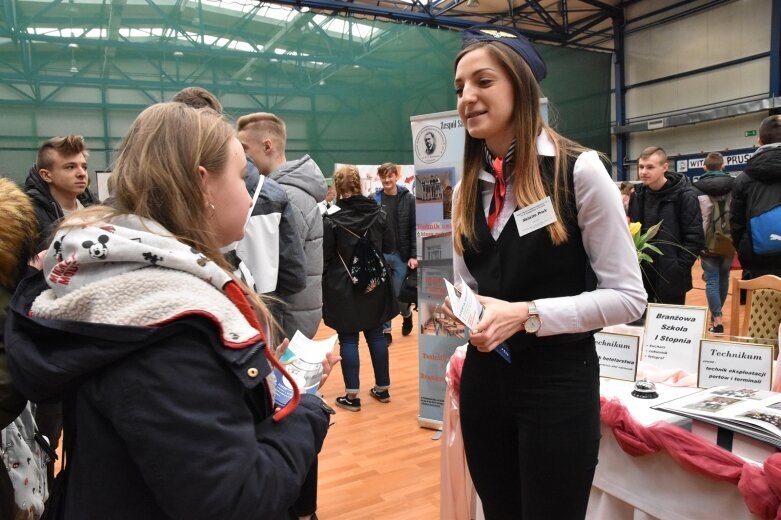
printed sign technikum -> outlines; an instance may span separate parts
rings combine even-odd
[[[457,347],[466,343],[464,326],[441,311],[441,307],[447,295],[443,278],[453,280],[453,250],[451,232],[452,195],[456,184],[460,178],[463,162],[464,129],[456,111],[413,116],[411,122],[415,160],[416,235],[418,259],[419,349],[419,426],[441,430],[446,392],[445,372],[448,361]]]

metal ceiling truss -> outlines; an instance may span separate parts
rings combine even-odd
[[[341,79],[341,84],[331,88],[331,79],[350,78],[359,66],[378,75],[388,71],[402,79],[409,94],[423,100],[440,93],[431,91],[432,85],[416,80],[416,71],[426,72],[431,56],[393,62],[378,56],[377,51],[401,37],[408,31],[381,31],[365,41],[352,37],[355,24],[374,26],[374,20],[408,23],[410,32],[421,25],[459,30],[481,22],[513,26],[538,42],[612,52],[612,36],[623,7],[596,0],[412,0],[278,0],[271,4],[250,0],[231,0],[232,7],[243,6],[243,10],[218,9],[213,3],[196,0],[102,0],[101,4],[67,1],[2,0],[5,22],[0,22],[0,38],[10,38],[18,56],[0,67],[0,83],[20,98],[0,100],[0,105],[7,107],[71,102],[77,107],[79,97],[67,89],[99,89],[104,115],[122,99],[121,90],[133,90],[152,103],[189,84],[200,84],[220,95],[239,94],[268,111],[298,106],[295,99],[308,98],[310,111],[315,105],[315,96],[327,96],[349,113],[352,107],[350,80]],[[341,38],[326,30],[327,21],[316,23],[315,15],[349,16],[346,35]],[[299,10],[290,23],[258,16],[267,5],[279,5]],[[82,36],[66,37],[55,34],[40,34],[28,29],[39,27],[72,29]],[[128,29],[152,28],[148,38],[134,37]],[[69,60],[71,65],[79,61],[79,74],[67,74]],[[298,54],[277,54],[277,47],[299,50]],[[367,96],[383,98],[382,86]],[[231,48],[231,42],[243,42],[244,48]],[[88,30],[101,34],[99,38],[87,37]],[[436,39],[428,35],[432,48],[436,48]]]
[[[172,90],[197,82],[217,83],[210,77],[213,72],[232,64],[236,66],[219,81],[222,91],[243,92],[254,95],[268,93],[269,88],[258,82],[247,83],[243,74],[261,61],[266,69],[275,63],[287,63],[288,67],[280,66],[277,72],[287,73],[292,87],[305,90],[334,74],[345,67],[352,67],[359,63],[368,68],[393,71],[414,70],[424,71],[427,65],[394,62],[372,58],[371,53],[385,44],[380,38],[370,47],[351,56],[335,52],[305,56],[276,54],[272,49],[259,52],[247,52],[216,46],[209,46],[197,41],[188,41],[188,46],[175,47],[158,42],[145,42],[131,41],[120,36],[115,40],[99,40],[82,37],[72,38],[22,33],[15,36],[18,50],[23,56],[29,54],[30,43],[52,43],[52,51],[47,55],[39,55],[34,66],[27,60],[23,60],[24,67],[20,69],[9,62],[6,70],[0,72],[0,81],[14,85],[19,92],[22,84],[26,84],[29,89],[23,95],[44,102],[40,90],[41,84],[92,86],[98,84],[131,88],[148,88],[151,83],[160,87],[160,81],[148,81],[126,74],[120,79],[106,77],[112,69],[121,73],[119,65],[115,62],[108,68],[109,59],[101,59],[101,70],[99,76],[87,75],[86,67],[81,67],[82,74],[62,76],[47,70],[50,64],[69,58],[67,44],[78,44],[78,54],[82,55],[90,51],[99,50],[102,55],[108,56],[118,49],[123,51],[125,60],[135,58],[145,61]],[[176,48],[189,57],[181,59],[194,65],[184,77],[178,77],[165,69],[165,61],[178,63],[179,59],[170,57]],[[308,75],[303,82],[289,72],[302,69],[320,71],[314,76]],[[325,64],[318,69],[304,67],[305,63],[316,61]],[[0,30],[0,37],[9,36],[5,31]],[[233,79],[234,87],[228,86]]]
[[[367,70],[376,76],[387,74],[402,79],[407,93],[421,101],[438,94],[416,72],[428,72],[431,56],[415,56],[407,60],[390,60],[379,50],[410,33],[406,31],[376,30],[367,38],[354,37],[359,29],[381,29],[379,21],[409,25],[409,32],[420,26],[460,30],[482,22],[514,27],[533,40],[547,44],[614,53],[617,127],[625,126],[624,34],[708,9],[729,0],[682,0],[627,21],[623,11],[640,0],[276,0],[269,4],[254,0],[230,0],[231,9],[220,8],[207,0],[106,0],[81,3],[71,0],[0,0],[0,86],[5,92],[0,107],[101,107],[107,137],[108,129],[108,109],[141,109],[144,101],[154,102],[185,86],[198,83],[220,95],[233,94],[246,96],[247,102],[264,108],[325,118],[356,109],[359,103],[351,97],[355,82],[365,79]],[[781,0],[772,0],[774,16],[771,61],[777,70],[781,57]],[[260,15],[263,9],[274,4],[298,11],[290,22]],[[340,36],[327,27],[332,18],[318,22],[317,14],[346,18],[347,33]],[[70,93],[77,89],[100,89],[100,103],[80,101]],[[390,87],[383,78],[374,92],[361,91],[365,99],[382,99]],[[619,176],[626,149],[626,133],[616,134]],[[64,34],[36,34],[35,28],[59,28]],[[132,103],[122,98],[123,89],[140,93]],[[777,71],[771,79],[773,92],[778,92],[781,81]],[[336,101],[324,110],[320,95]],[[435,50],[437,41],[434,34],[424,35]],[[133,30],[148,29],[148,36],[133,35]],[[96,31],[101,37],[87,37],[87,30]],[[82,36],[67,37],[69,28]],[[68,73],[78,62],[78,73]],[[318,127],[313,118],[309,132]]]
[[[335,15],[345,15],[461,30],[480,23],[490,23],[515,27],[528,37],[545,43],[577,47],[602,51],[612,51],[612,46],[597,46],[585,41],[588,36],[612,37],[612,19],[622,14],[622,7],[597,0],[559,0],[555,1],[525,0],[482,0],[487,7],[481,7],[479,0],[435,0],[431,2],[391,0],[380,0],[365,3],[358,0],[276,0],[272,3],[298,8],[308,8],[320,13]],[[601,23],[601,28],[594,30]]]

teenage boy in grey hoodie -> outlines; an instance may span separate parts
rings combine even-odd
[[[285,189],[293,209],[294,217],[300,235],[304,240],[304,251],[307,279],[304,289],[285,298],[281,326],[286,336],[290,338],[299,330],[310,339],[315,335],[322,317],[322,289],[323,253],[322,246],[323,230],[322,217],[317,204],[325,198],[327,188],[325,179],[319,167],[309,155],[288,162],[285,151],[287,135],[285,123],[276,115],[269,113],[254,113],[240,117],[237,123],[239,139],[261,174],[277,182]]]

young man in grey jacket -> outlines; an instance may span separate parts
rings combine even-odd
[[[327,189],[325,179],[317,164],[307,155],[297,160],[287,161],[285,150],[287,137],[285,123],[276,115],[269,113],[254,113],[240,117],[237,123],[239,139],[261,174],[275,181],[286,190],[292,208],[299,236],[303,238],[307,280],[304,289],[285,298],[281,325],[286,336],[292,338],[297,329],[310,339],[317,332],[322,315],[322,289],[321,285],[323,266],[322,240],[323,234],[322,218],[317,204],[325,198]]]

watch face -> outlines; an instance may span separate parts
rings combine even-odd
[[[540,329],[541,323],[539,317],[535,315],[530,315],[526,321],[524,325],[524,330],[529,333],[536,333]]]

